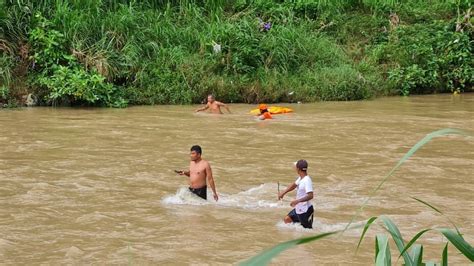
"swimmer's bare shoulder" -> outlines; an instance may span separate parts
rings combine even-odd
[[[220,107],[224,107],[228,112],[228,113],[232,113],[231,112],[227,104],[217,101],[216,102],[216,103],[220,110]]]
[[[210,167],[210,163],[208,161],[204,160],[202,160],[202,166],[205,168]]]

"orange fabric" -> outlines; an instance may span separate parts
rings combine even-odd
[[[273,106],[267,106],[267,109],[272,115],[277,114],[281,114],[293,112],[292,108]],[[263,110],[266,110],[264,109],[260,109],[260,106],[257,107],[259,108],[252,109],[250,112],[250,114],[261,116]],[[265,105],[261,107],[265,107],[267,105]]]
[[[264,119],[272,119],[272,117],[270,113],[271,112],[265,112],[263,115]]]

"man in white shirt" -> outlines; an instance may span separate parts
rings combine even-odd
[[[300,160],[295,163],[295,167],[298,174],[296,181],[287,187],[283,192],[279,193],[278,198],[281,199],[283,198],[285,194],[297,188],[297,192],[296,199],[292,201],[290,205],[295,208],[284,218],[284,223],[294,223],[299,222],[305,228],[312,228],[314,208],[313,207],[310,200],[313,198],[313,191],[312,182],[311,178],[307,174],[308,164],[306,160]]]

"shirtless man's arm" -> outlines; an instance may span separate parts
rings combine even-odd
[[[208,102],[204,107],[199,108],[194,111],[197,112],[203,111],[208,109],[210,105]]]
[[[221,107],[227,108],[225,109],[229,112],[227,113],[231,113],[231,112],[228,106],[225,104],[221,102],[217,102],[217,104]]]
[[[215,187],[214,178],[213,180],[212,170],[209,163],[206,163],[206,172],[208,184],[209,184],[213,192],[213,196],[216,202],[217,200],[218,202],[218,196]]]
[[[183,171],[174,171],[178,174],[181,175],[185,175],[189,177],[190,175],[190,171],[189,170],[185,170]]]

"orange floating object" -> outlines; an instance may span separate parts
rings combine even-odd
[[[263,104],[262,104],[258,107],[260,108],[253,109],[250,112],[251,114],[256,115],[260,115],[260,110],[267,109],[270,113],[271,114],[281,114],[293,112],[293,109],[285,107],[271,106],[267,108],[261,108],[262,106],[265,107],[267,106]]]

